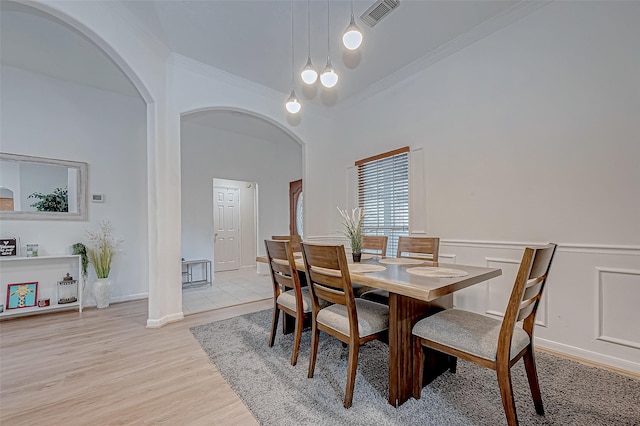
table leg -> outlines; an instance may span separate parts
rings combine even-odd
[[[390,316],[389,321],[389,403],[397,407],[406,401],[412,396],[413,376],[412,341],[412,329],[416,322],[423,318],[439,311],[453,307],[453,294],[448,295],[431,302],[426,302],[390,292],[389,299]],[[430,374],[436,376],[447,369],[446,357],[443,363],[439,358],[434,358],[428,367]]]
[[[294,317],[290,315],[285,312],[282,312],[282,327],[283,333],[284,335],[289,334],[294,332],[295,328],[295,317]]]

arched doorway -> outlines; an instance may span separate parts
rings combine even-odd
[[[86,241],[85,230],[94,229],[102,219],[110,220],[117,236],[126,242],[126,254],[118,255],[113,264],[114,284],[113,301],[122,301],[145,297],[153,291],[148,287],[153,271],[147,233],[149,209],[147,147],[155,145],[157,132],[147,130],[155,127],[154,98],[141,79],[118,53],[118,49],[89,28],[89,23],[81,22],[58,8],[73,9],[71,4],[52,5],[39,3],[2,2],[2,75],[3,83],[2,112],[3,134],[8,136],[3,142],[3,150],[34,156],[81,161],[89,164],[89,192],[106,195],[102,204],[89,203],[89,222],[75,221],[60,225],[36,221],[7,221],[5,225],[26,240],[37,240],[46,254],[66,254],[73,243]],[[86,290],[91,288],[91,270]]]
[[[182,257],[186,259],[202,258],[211,260],[215,271],[220,256],[225,255],[220,249],[225,243],[215,222],[221,215],[216,215],[215,182],[237,192],[240,199],[239,205],[237,259],[232,262],[232,270],[257,273],[255,257],[264,252],[264,240],[274,235],[280,235],[289,233],[289,182],[302,179],[303,172],[304,146],[298,138],[279,124],[261,115],[249,111],[230,108],[211,108],[183,114],[181,120],[181,149]],[[183,294],[183,308],[186,313],[203,310],[198,307],[207,294],[197,297]],[[219,301],[222,297],[213,294],[212,298]],[[231,269],[222,265],[218,271]],[[238,300],[247,301],[242,294]],[[216,284],[216,273],[214,273],[214,287]],[[233,304],[233,298],[229,298],[229,304]],[[254,194],[243,198],[243,194]]]

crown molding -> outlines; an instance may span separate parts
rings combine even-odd
[[[508,26],[527,16],[550,3],[552,0],[536,0],[534,1],[520,1],[501,13],[477,25],[470,30],[447,42],[432,51],[375,83],[365,90],[345,99],[334,108],[334,113],[340,114],[372,97],[393,87],[405,81],[412,81],[419,72],[438,62],[483,39],[499,30]]]

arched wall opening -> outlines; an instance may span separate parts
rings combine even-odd
[[[149,221],[149,176],[148,152],[156,143],[156,103],[147,86],[111,44],[78,20],[51,6],[36,2],[2,2],[3,32],[22,30],[22,37],[3,37],[2,72],[2,151],[35,156],[85,162],[89,165],[89,192],[104,195],[104,203],[89,203],[89,218],[87,222],[3,221],[2,230],[20,235],[23,242],[38,242],[41,255],[70,254],[71,245],[77,242],[87,243],[86,230],[95,230],[103,219],[111,222],[116,237],[124,240],[123,251],[114,258],[111,277],[113,282],[112,302],[144,298],[149,294],[150,255],[147,225]],[[12,52],[25,54],[24,45],[15,44],[17,39],[42,48],[40,62],[24,57],[12,56]],[[92,65],[108,68],[105,72],[111,73],[101,85],[86,79],[94,70]],[[85,301],[92,305],[90,290],[95,274],[90,266],[86,289],[88,297]],[[74,74],[74,68],[88,72]],[[118,87],[123,80],[128,81],[129,89],[125,84]]]
[[[240,200],[240,242],[237,257],[237,269],[256,267],[255,256],[264,253],[264,240],[274,235],[289,234],[289,183],[304,178],[304,142],[283,125],[259,113],[244,109],[229,107],[211,107],[198,109],[181,114],[181,193],[182,257],[189,259],[200,258],[212,260],[214,265],[220,271],[230,268],[225,262],[236,262],[227,258],[234,251],[221,248],[226,242],[217,234],[214,206],[219,209],[213,190],[214,181],[223,182],[230,180],[256,184],[256,196],[253,204],[246,198]],[[252,189],[239,188],[239,195]]]

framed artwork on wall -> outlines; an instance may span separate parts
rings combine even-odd
[[[22,308],[33,307],[37,305],[38,287],[38,282],[28,282],[24,283],[9,284],[7,287],[7,291],[6,306],[7,310],[12,309],[18,309]]]

